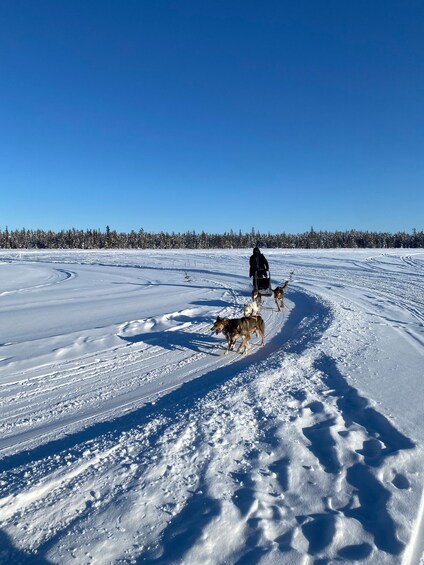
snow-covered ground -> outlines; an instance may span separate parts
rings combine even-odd
[[[347,563],[416,565],[424,562],[424,450],[424,250],[267,251],[274,286],[289,278],[284,313],[278,313],[272,298],[265,298],[262,313],[266,326],[266,346],[259,349],[256,336],[247,355],[224,354],[224,338],[209,331],[216,316],[239,317],[249,297],[248,250],[223,251],[22,251],[0,251],[0,562],[6,564],[130,563],[141,564],[323,564]]]

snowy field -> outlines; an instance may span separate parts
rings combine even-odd
[[[224,354],[224,338],[209,331],[216,316],[239,317],[249,297],[248,250],[214,251],[0,251],[0,564],[237,564],[327,565],[341,563],[416,565],[424,563],[424,449],[424,250],[266,251],[274,286],[289,278],[284,313],[277,312],[273,298],[265,298],[262,311],[266,327],[266,347],[254,336],[247,355]]]

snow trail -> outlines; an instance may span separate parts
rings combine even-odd
[[[8,262],[0,265],[18,273],[24,293],[14,293],[10,280],[1,298],[0,311],[9,321],[18,312],[12,341],[5,332],[0,335],[4,357],[0,364],[0,515],[1,539],[0,562],[72,563],[211,564],[354,562],[409,565],[422,559],[422,381],[424,289],[421,281],[424,254],[405,252],[267,252],[274,273],[292,273],[283,313],[278,313],[272,298],[264,300],[267,346],[258,349],[255,337],[248,355],[224,354],[224,337],[211,335],[210,328],[217,314],[237,317],[250,297],[246,269],[248,253],[236,250],[225,252],[44,252],[0,253]],[[35,296],[34,311],[43,312],[35,329],[21,313]],[[56,284],[37,286],[53,270],[76,274]]]

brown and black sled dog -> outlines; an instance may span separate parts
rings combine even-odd
[[[287,287],[288,285],[288,281],[285,281],[284,285],[282,286],[278,286],[273,290],[274,296],[278,311],[282,311],[281,310],[284,306],[284,291]]]
[[[247,351],[249,341],[253,333],[261,337],[261,345],[265,345],[265,326],[262,317],[258,315],[259,316],[246,317],[231,319],[217,317],[211,329],[211,330],[217,334],[221,332],[225,335],[227,343],[227,349],[226,353],[233,350],[235,344],[239,336],[243,339],[238,349],[240,353]]]

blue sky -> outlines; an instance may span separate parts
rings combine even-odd
[[[182,1],[160,0],[3,0],[0,4],[0,227],[53,229],[111,227],[120,231],[225,231],[300,232],[308,230],[360,229],[390,231],[424,229],[424,5],[421,1],[363,0]]]

